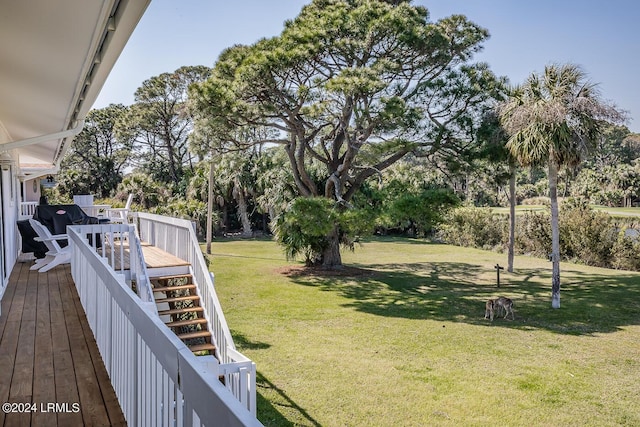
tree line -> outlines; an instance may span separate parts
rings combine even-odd
[[[290,257],[302,256],[308,264],[333,268],[341,266],[341,247],[352,247],[361,236],[373,233],[431,234],[452,207],[462,204],[476,205],[509,203],[513,207],[527,197],[549,196],[551,208],[554,307],[559,305],[558,195],[580,195],[596,202],[632,204],[636,196],[638,145],[640,139],[623,126],[625,115],[604,100],[579,66],[553,63],[517,87],[493,73],[488,64],[472,60],[490,33],[460,14],[431,22],[427,9],[410,1],[314,0],[295,19],[286,22],[280,35],[253,44],[228,47],[212,67],[188,66],[143,81],[132,106],[114,105],[88,113],[85,128],[63,162],[57,189],[61,197],[90,193],[103,197],[123,198],[133,192],[137,205],[159,213],[189,217],[198,222],[205,234],[238,232],[248,237],[257,231],[272,232]],[[509,248],[513,247],[515,236],[511,231]]]

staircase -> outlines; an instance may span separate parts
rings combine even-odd
[[[150,278],[153,288],[153,292],[159,315],[163,321],[184,343],[195,355],[211,355],[217,358],[216,349],[207,320],[204,316],[204,310],[200,303],[200,298],[197,293],[191,274],[183,274],[157,277]]]
[[[192,222],[182,219],[137,212],[132,215],[138,238],[150,246],[144,246],[144,261],[143,276],[149,279],[146,283],[147,294],[152,293],[156,303],[159,317],[185,344],[194,354],[198,355],[202,366],[209,370],[217,370],[220,381],[251,414],[256,415],[256,365],[236,349],[214,286],[213,277],[207,266]],[[148,257],[149,248],[156,248],[159,252]],[[147,295],[146,301],[151,301],[151,296]]]

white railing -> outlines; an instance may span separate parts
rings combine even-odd
[[[155,302],[152,289],[147,270],[141,245],[134,226],[126,224],[103,224],[101,225],[84,225],[81,230],[85,235],[88,245],[105,260],[108,265],[116,272],[124,275],[128,283],[135,283],[136,292],[143,302]]]
[[[145,213],[134,212],[132,215],[138,228],[140,239],[190,263],[194,280],[200,300],[218,351],[218,356],[225,374],[228,378],[225,383],[238,399],[245,404],[252,414],[256,415],[256,371],[255,364],[236,350],[233,340],[214,287],[213,274],[209,272],[192,224],[187,220],[167,217]],[[248,388],[241,390],[240,386]]]
[[[88,236],[96,232],[86,226],[73,226],[68,228],[72,251],[71,271],[80,298],[106,368],[128,424],[132,426],[197,426],[216,425],[235,426],[261,426],[260,422],[240,403],[217,378],[224,373],[216,370],[217,364],[205,366],[162,322],[154,311],[154,302],[144,302],[127,286],[125,274],[116,272],[108,263],[108,258],[100,256],[96,251],[96,243],[89,244]]]
[[[242,405],[250,411],[256,417],[256,366],[254,362],[246,357],[241,353],[233,349],[227,349],[228,356],[233,362],[219,364],[220,374],[224,376],[227,389],[240,401]]]
[[[21,202],[20,205],[20,216],[19,214],[20,219],[32,218],[35,213],[36,207],[38,206],[38,202]]]

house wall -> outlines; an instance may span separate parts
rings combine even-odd
[[[35,179],[24,181],[24,200],[22,201],[29,202],[35,202],[39,201],[41,193],[40,186],[40,178]]]
[[[19,202],[17,182],[15,175],[15,166],[11,166],[8,170],[2,170],[0,174],[1,204],[0,213],[2,214],[0,219],[2,231],[0,238],[0,245],[2,249],[2,257],[0,264],[0,283],[2,287],[0,294],[4,294],[4,289],[8,281],[8,278],[16,262],[18,251],[18,236],[16,222],[18,218],[18,208]]]
[[[4,202],[2,198],[4,183],[4,173],[0,171],[0,248],[3,254],[6,250],[4,244],[5,239],[4,232],[4,225],[5,221],[4,216]],[[5,270],[7,269],[5,265],[4,257],[5,256],[1,254],[2,258],[0,261],[0,301],[3,295],[6,288],[7,282],[4,278],[6,277]]]

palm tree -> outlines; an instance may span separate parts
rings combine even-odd
[[[557,192],[558,172],[562,167],[571,167],[577,165],[595,142],[605,122],[621,122],[624,118],[622,113],[613,106],[602,100],[596,86],[588,80],[584,71],[578,66],[572,64],[558,65],[546,66],[543,74],[532,73],[523,85],[515,88],[509,99],[502,104],[499,110],[501,121],[509,135],[507,147],[515,159],[523,166],[542,165],[548,167],[549,193],[551,204],[552,251],[552,308],[560,308],[560,259]]]

